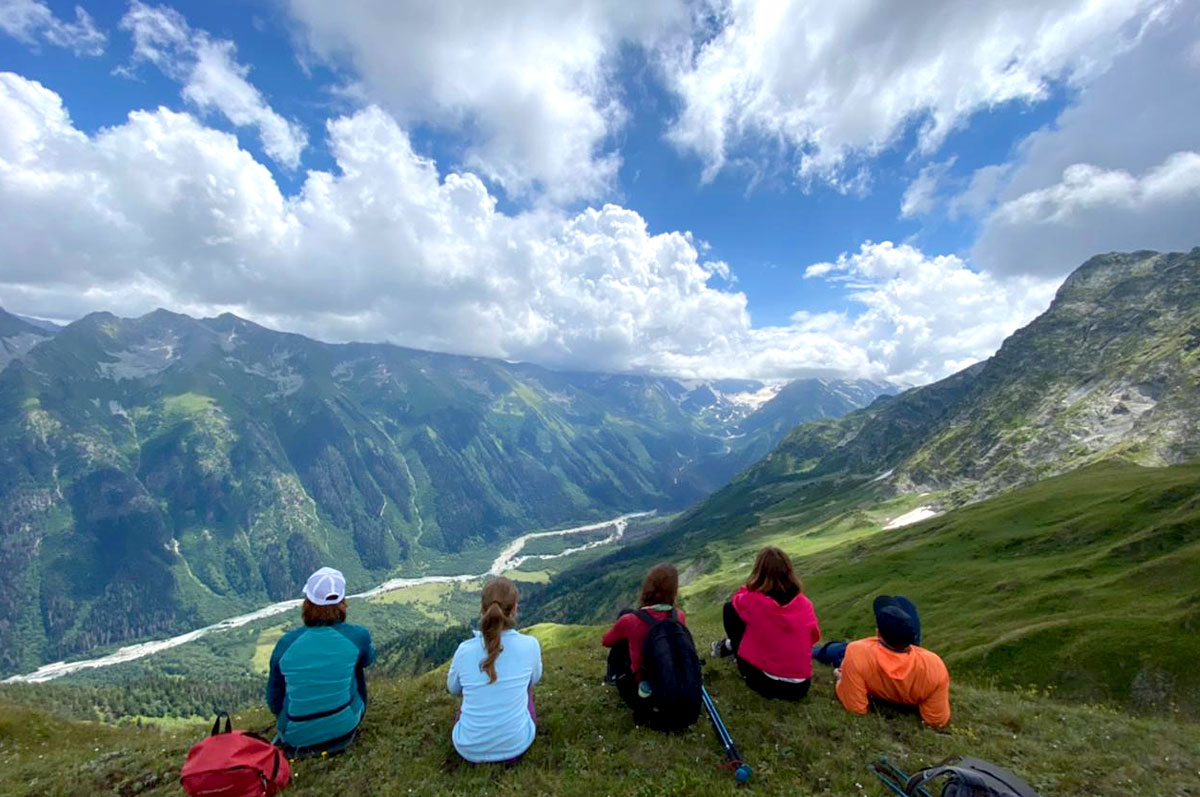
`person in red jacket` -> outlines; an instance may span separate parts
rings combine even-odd
[[[635,713],[635,718],[642,714],[639,693],[641,683],[642,653],[649,626],[636,616],[634,608],[623,609],[615,624],[602,638],[602,644],[609,649],[607,681],[616,687],[620,696]],[[671,612],[675,612],[678,621],[686,626],[686,614],[677,608],[679,575],[676,568],[669,564],[659,564],[649,570],[642,583],[638,605],[657,620],[665,619]]]
[[[758,554],[748,582],[735,593],[724,608],[724,625],[727,637],[712,644],[712,655],[716,657],[735,656],[738,668],[748,686],[764,697],[791,700],[802,700],[808,693],[812,671],[812,649],[822,636],[812,603],[803,593],[802,585],[787,554],[775,547],[766,547]]]

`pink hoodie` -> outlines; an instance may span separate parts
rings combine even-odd
[[[738,657],[767,674],[778,678],[797,679],[809,679],[812,673],[811,658],[812,646],[820,640],[820,628],[813,606],[805,595],[799,594],[783,607],[765,594],[751,591],[743,586],[732,597],[733,606],[747,627],[737,653]]]

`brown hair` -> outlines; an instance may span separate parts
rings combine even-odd
[[[663,563],[652,567],[646,575],[642,584],[640,598],[640,606],[648,606],[658,604],[669,604],[673,606],[677,601],[679,577],[677,569],[674,565]]]
[[[482,591],[480,627],[487,655],[480,665],[480,669],[488,674],[489,683],[494,683],[497,679],[495,661],[503,649],[500,638],[502,631],[516,627],[516,609],[519,597],[518,589],[512,580],[504,577],[497,577],[486,584]]]
[[[324,606],[315,604],[305,597],[302,607],[302,618],[305,626],[311,627],[318,626],[331,626],[345,621],[347,614],[347,605],[344,599],[337,604]]]
[[[802,582],[796,574],[792,563],[787,554],[777,547],[769,546],[760,551],[755,561],[750,578],[746,584],[748,590],[774,596],[803,593]]]

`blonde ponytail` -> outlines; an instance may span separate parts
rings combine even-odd
[[[483,639],[487,655],[480,665],[480,669],[488,674],[489,683],[494,683],[497,679],[495,661],[503,649],[501,642],[501,632],[516,626],[516,607],[519,595],[516,586],[510,579],[499,577],[486,584],[482,592],[481,601],[480,629]]]

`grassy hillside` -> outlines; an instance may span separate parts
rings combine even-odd
[[[885,532],[883,525],[933,496],[904,498],[881,503],[869,489],[770,504],[759,514],[736,514],[721,493],[671,534],[559,577],[534,602],[538,617],[569,621],[595,621],[629,598],[646,567],[660,559],[676,561],[687,579],[684,593],[691,599],[716,603],[746,577],[756,551],[766,544],[778,545],[793,555],[828,636],[861,636],[871,632],[870,602],[876,593],[908,593],[922,610],[928,644],[945,655],[954,673],[1009,687],[1045,686],[1073,699],[1121,704],[1145,711],[1200,716],[1200,635],[1200,465],[1146,468],[1124,463],[1105,463],[1050,479],[909,527]]]
[[[685,795],[706,794],[811,795],[883,794],[864,766],[883,752],[905,768],[915,768],[954,753],[971,753],[1006,763],[1050,796],[1197,795],[1200,769],[1200,727],[1186,723],[1129,717],[1113,711],[1069,705],[1031,693],[1018,694],[956,684],[953,695],[956,717],[948,734],[925,730],[914,717],[848,716],[834,700],[828,676],[823,672],[806,702],[794,706],[771,703],[746,690],[726,661],[707,666],[707,682],[754,774],[750,787],[738,790],[729,772],[717,769],[722,757],[706,724],[673,738],[635,728],[611,689],[602,685],[603,659],[597,627],[542,626],[535,629],[544,646],[546,678],[538,690],[539,736],[526,760],[515,766],[472,767],[458,762],[448,740],[456,703],[444,690],[444,669],[412,680],[373,681],[373,700],[359,744],[343,757],[297,763],[292,794],[455,795]],[[203,724],[139,730],[63,722],[0,702],[0,793],[7,795],[176,795],[176,775],[189,745],[205,733]],[[716,606],[693,602],[693,626],[700,640],[718,632]],[[237,717],[237,725],[267,731],[271,718],[258,710]]]
[[[955,719],[948,733],[934,733],[907,716],[849,717],[835,701],[828,672],[819,670],[808,702],[790,707],[765,701],[744,688],[728,661],[709,663],[705,677],[755,775],[747,794],[882,795],[864,766],[883,752],[909,770],[957,753],[977,755],[1007,764],[1048,795],[1200,795],[1200,738],[1196,630],[1200,577],[1200,465],[1155,469],[1108,462],[902,529],[882,531],[887,521],[914,508],[914,498],[869,504],[869,493],[775,508],[677,558],[689,578],[683,597],[699,645],[719,637],[719,603],[744,575],[758,546],[777,543],[794,554],[828,637],[870,633],[870,597],[880,592],[907,592],[923,610],[927,644],[943,653],[952,669]],[[516,767],[471,767],[457,762],[447,738],[456,703],[443,689],[444,669],[416,677],[378,677],[362,743],[344,757],[298,764],[294,794],[722,794],[736,791],[706,724],[673,739],[636,729],[602,679],[601,627],[543,624],[535,629],[545,648],[547,679],[538,692],[540,738],[526,760]],[[173,721],[164,730],[66,722],[28,706],[30,695],[0,688],[0,793],[7,795],[176,794],[175,779],[187,747],[204,733],[202,725]],[[594,614],[631,599],[642,564],[699,541],[695,535],[653,538],[632,559],[602,560],[601,570],[575,574],[570,600],[547,593],[540,610]],[[239,717],[241,726],[268,732],[270,716],[257,708]],[[427,659],[446,655],[456,640],[429,638]],[[390,674],[418,670],[399,647]],[[425,611],[441,610],[439,595],[420,600]],[[575,581],[587,573],[605,573],[581,589]]]

